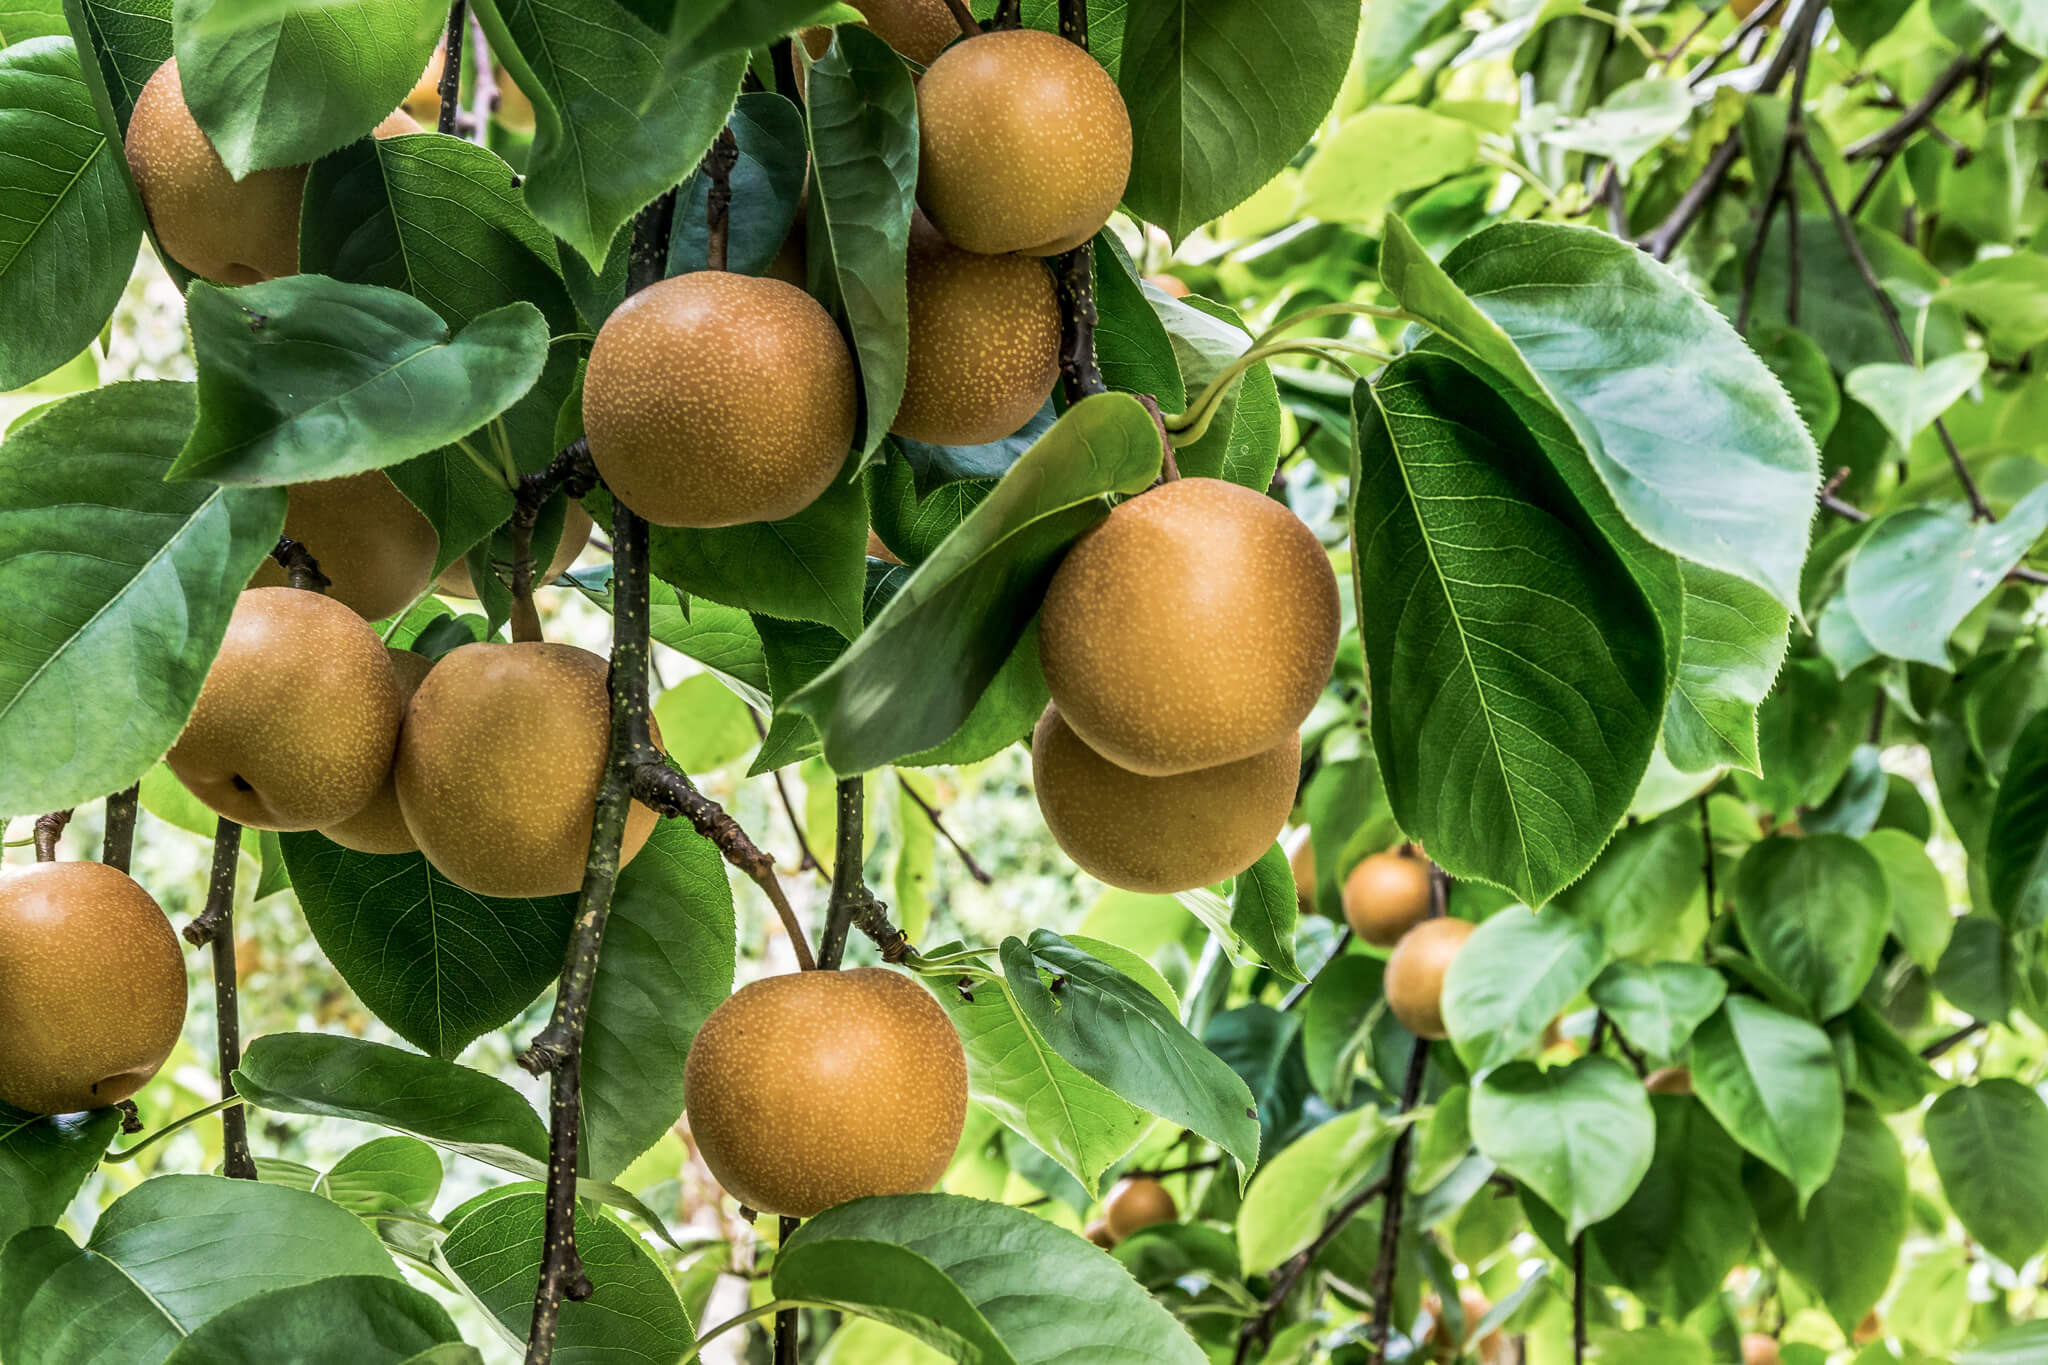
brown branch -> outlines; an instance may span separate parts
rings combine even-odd
[[[281,534],[271,553],[271,558],[287,571],[288,584],[293,588],[325,593],[333,583],[320,569],[318,562],[305,545]]]
[[[33,823],[33,841],[36,860],[40,862],[51,862],[56,860],[57,845],[73,814],[71,808],[39,815]]]
[[[863,779],[858,775],[838,779],[835,860],[825,928],[819,944],[817,966],[824,970],[837,970],[841,964],[850,927],[858,927],[880,947],[884,961],[899,962],[909,951],[909,943],[888,919],[885,907],[865,884],[863,864],[865,799]]]
[[[903,780],[899,772],[899,786],[925,816],[937,834],[953,848],[973,880],[982,885],[992,885],[993,879],[979,864],[970,851],[944,824],[939,811],[923,798],[908,781]]]
[[[207,898],[200,915],[185,927],[182,935],[195,947],[210,947],[215,988],[218,1053],[222,1099],[236,1095],[232,1077],[241,1060],[233,910],[243,827],[224,816],[217,821]],[[246,1116],[242,1105],[233,1105],[222,1111],[225,1176],[255,1181],[258,1177],[248,1141]]]
[[[1059,355],[1064,392],[1069,405],[1083,398],[1107,391],[1096,359],[1095,338],[1098,317],[1095,300],[1093,241],[1057,257],[1055,268],[1058,301],[1062,319],[1062,334]]]
[[[101,861],[125,873],[130,871],[139,800],[139,784],[108,796],[105,803],[105,830]]]
[[[1089,47],[1089,18],[1086,0],[1058,0],[1058,26],[1060,35],[1084,49]]]
[[[1797,266],[1799,244],[1796,196],[1793,192],[1794,145],[1804,146],[1806,137],[1804,98],[1812,54],[1811,33],[1799,45],[1779,164],[1763,204],[1756,235],[1744,265],[1736,325],[1738,331],[1747,336],[1756,285],[1779,205],[1784,205],[1789,213],[1788,264],[1791,274],[1788,309],[1795,314],[1799,284]]]
[[[1687,86],[1695,88],[1713,74],[1720,64],[1739,49],[1751,36],[1774,18],[1781,16],[1792,0],[1768,0],[1751,12],[1709,58],[1686,75]]]
[[[773,1365],[799,1365],[799,1335],[800,1323],[799,1310],[791,1308],[777,1312],[774,1321],[772,1351]],[[778,1252],[799,1227],[802,1220],[789,1216],[782,1216],[779,1220]]]
[[[707,243],[707,270],[726,271],[727,265],[732,192],[730,178],[738,158],[738,149],[730,125],[723,127],[702,160],[702,168],[709,181],[706,211]]]
[[[516,499],[513,516],[510,520],[512,549],[510,628],[511,640],[516,643],[541,642],[544,637],[534,597],[536,570],[533,541],[539,511],[526,499]]]
[[[1874,158],[1876,162],[1852,201],[1849,211],[1852,217],[1860,214],[1875,192],[1880,181],[1917,132],[1927,127],[1939,135],[1941,130],[1930,126],[1935,114],[1973,74],[1981,76],[2004,39],[2003,32],[1996,30],[1980,52],[1958,56],[1925,95],[1892,124],[1850,145],[1842,155],[1850,162]],[[1967,147],[1956,155],[1967,160]]]
[[[1585,1261],[1585,1236],[1583,1231],[1571,1241],[1571,1266],[1573,1277],[1572,1306],[1573,1322],[1573,1365],[1584,1365],[1587,1343],[1587,1315]]]
[[[985,30],[1015,29],[1021,26],[1021,0],[1000,0],[988,24],[984,26]]]
[[[822,865],[818,863],[809,845],[802,821],[796,810],[783,777],[782,769],[776,768],[769,773],[799,849],[798,871],[817,870],[822,874]],[[749,706],[748,712],[758,736],[765,741],[768,731],[758,712]]]
[[[1258,1314],[1246,1322],[1240,1330],[1233,1358],[1234,1365],[1246,1365],[1254,1349],[1264,1346],[1270,1340],[1277,1315],[1312,1262],[1368,1204],[1391,1192],[1392,1174],[1370,1182],[1338,1208],[1312,1242],[1283,1265]]]
[[[1377,1261],[1370,1290],[1375,1313],[1368,1334],[1373,1343],[1372,1365],[1384,1365],[1393,1312],[1393,1294],[1404,1205],[1407,1173],[1413,1142],[1413,1124],[1404,1127],[1396,1137],[1390,1158],[1386,1204],[1383,1215]],[[1418,1037],[1413,1046],[1401,1096],[1400,1112],[1403,1116],[1413,1111],[1419,1102],[1427,1070],[1430,1043]],[[1447,880],[1438,882],[1448,892]]]
[[[983,28],[974,17],[965,0],[946,0],[946,4],[951,11],[963,35],[969,37],[980,36],[983,32]]]
[[[467,24],[467,0],[452,0],[447,21],[443,46],[444,62],[437,89],[440,104],[436,130],[445,135],[455,135],[461,110],[458,103],[463,61],[463,41]]]

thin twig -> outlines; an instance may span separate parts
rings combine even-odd
[[[951,11],[963,34],[968,37],[980,36],[984,29],[974,17],[965,0],[946,0],[946,4]]]
[[[1277,1315],[1313,1261],[1367,1205],[1390,1192],[1393,1180],[1390,1174],[1372,1181],[1337,1208],[1313,1241],[1283,1265],[1258,1314],[1245,1322],[1239,1332],[1232,1365],[1245,1365],[1254,1349],[1263,1346],[1270,1340]]]
[[[799,849],[798,871],[817,869],[822,874],[822,869],[809,845],[803,825],[793,803],[780,768],[775,768],[769,773]],[[768,731],[759,713],[749,707],[748,712],[758,736],[765,741]]]
[[[1372,1365],[1384,1365],[1394,1308],[1392,1303],[1409,1161],[1413,1143],[1413,1124],[1404,1127],[1396,1137],[1389,1161],[1389,1184],[1382,1220],[1380,1242],[1370,1290],[1374,1312],[1369,1334],[1373,1342]],[[1401,1096],[1400,1112],[1403,1116],[1414,1110],[1419,1102],[1427,1070],[1430,1044],[1426,1039],[1417,1038],[1413,1046]]]
[[[1984,71],[2005,37],[2002,31],[1995,30],[1986,45],[1976,53],[1958,56],[1922,98],[1890,125],[1850,145],[1842,154],[1850,162],[1875,158],[1875,162],[1848,209],[1852,217],[1860,214],[1875,192],[1880,181],[1917,132],[1930,125],[1935,114],[1974,73]]]
[[[858,775],[838,779],[836,789],[836,828],[833,876],[825,928],[820,939],[817,966],[825,971],[839,969],[851,926],[877,902],[864,880],[864,780]]]
[[[1799,44],[1783,142],[1778,165],[1760,213],[1756,237],[1747,256],[1743,273],[1736,324],[1738,332],[1748,334],[1756,284],[1778,208],[1783,203],[1793,215],[1788,246],[1791,261],[1798,259],[1796,196],[1793,192],[1794,143],[1803,145],[1806,135],[1804,112],[1805,90],[1812,57],[1811,33]],[[1796,300],[1796,281],[1790,292]]]
[[[1935,1060],[1989,1026],[1989,1021],[1981,1020],[1973,1020],[1970,1024],[1956,1030],[1923,1049],[1920,1054],[1924,1060]]]
[[[56,860],[57,846],[65,829],[72,818],[73,812],[71,808],[39,815],[33,823],[33,841],[36,860],[40,862],[52,862]]]
[[[730,177],[738,159],[737,143],[729,125],[723,127],[702,160],[702,167],[709,181],[706,212],[707,244],[707,269],[715,272],[727,270],[731,193]]]
[[[194,946],[211,948],[216,1004],[216,1020],[221,1093],[224,1101],[236,1095],[232,1077],[241,1058],[233,912],[242,829],[239,824],[222,816],[217,823],[207,898],[200,915],[185,927],[182,935]],[[242,1107],[236,1104],[222,1110],[224,1174],[231,1178],[253,1180],[258,1178],[248,1141],[246,1116]]]
[[[295,589],[325,592],[332,586],[331,580],[321,571],[317,560],[302,543],[281,535],[271,553],[271,558],[287,571],[288,585]]]
[[[1707,60],[1687,74],[1686,81],[1688,87],[1695,88],[1713,74],[1723,61],[1740,49],[1746,41],[1786,8],[1791,0],[1768,0],[1750,13]]]
[[[130,870],[139,802],[139,783],[107,797],[105,805],[105,831],[101,861],[125,873]]]
[[[446,27],[443,48],[444,62],[437,89],[440,104],[436,129],[443,135],[455,135],[460,111],[458,100],[463,63],[463,41],[467,24],[467,0],[452,0]]]
[[[1585,1261],[1585,1236],[1582,1231],[1571,1243],[1571,1256],[1573,1280],[1573,1365],[1584,1365],[1587,1343],[1587,1315]]]
[[[774,1319],[773,1334],[773,1365],[799,1365],[800,1310],[794,1306],[777,1311]],[[800,1225],[800,1219],[783,1215],[779,1220],[778,1255],[780,1246],[785,1245]]]
[[[533,541],[539,511],[528,500],[516,500],[510,524],[512,545],[510,631],[514,643],[538,643],[544,638],[534,596],[536,568]]]
[[[936,833],[952,847],[973,879],[981,885],[993,885],[993,878],[979,864],[967,847],[945,826],[939,813],[899,772],[899,786],[926,817]]]

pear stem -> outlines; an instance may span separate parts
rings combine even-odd
[[[510,522],[512,547],[510,629],[513,643],[543,642],[544,635],[533,595],[536,568],[533,550],[533,537],[539,510],[529,499],[518,499]]]
[[[456,135],[460,110],[458,102],[463,60],[463,42],[467,25],[467,0],[453,0],[449,12],[443,47],[444,64],[437,88],[439,103],[437,131],[445,135]]]
[[[36,818],[33,828],[33,840],[37,862],[52,862],[56,860],[57,845],[73,814],[71,808],[41,815]]]
[[[207,898],[200,915],[186,926],[182,935],[194,946],[211,948],[216,1004],[218,1054],[223,1102],[235,1096],[233,1076],[241,1061],[233,909],[243,826],[222,816],[217,823]],[[222,1109],[224,1174],[230,1178],[252,1180],[259,1178],[248,1141],[246,1115],[239,1105]]]
[[[707,244],[707,270],[727,271],[731,198],[730,176],[738,160],[738,147],[728,124],[721,129],[711,148],[703,156],[702,167],[709,182],[706,209]]]
[[[969,37],[980,36],[984,31],[982,26],[974,17],[965,0],[946,0],[947,5],[957,22],[963,35]]]
[[[271,553],[271,558],[286,570],[289,586],[297,589],[325,593],[333,583],[320,569],[319,564],[304,544],[281,534]]]

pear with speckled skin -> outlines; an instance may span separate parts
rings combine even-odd
[[[1321,542],[1281,502],[1217,478],[1182,478],[1123,502],[1077,542],[1055,574],[1044,600],[1039,651],[1053,702],[1079,738],[1110,762],[1135,773],[1161,777],[1243,760],[1270,750],[1299,730],[1329,678],[1339,636],[1339,599],[1335,576]]]
[[[402,610],[426,590],[440,543],[433,527],[381,469],[353,475],[290,486],[284,535],[306,546],[330,582],[327,594],[369,620],[381,620]],[[250,583],[258,587],[287,585],[287,572],[272,559],[266,559]]]
[[[570,500],[566,506],[561,534],[553,557],[536,581],[541,584],[556,582],[571,567],[587,545],[594,525],[593,519],[578,501]],[[477,595],[465,558],[458,558],[450,563],[436,580],[436,591],[445,596],[474,599]]]
[[[949,43],[962,35],[959,23],[944,0],[864,0],[858,7],[864,20],[863,24],[901,55],[922,66],[929,66]],[[801,36],[806,49],[814,59],[823,56],[829,46],[832,31],[824,26],[804,29]]]
[[[610,718],[606,660],[584,649],[562,644],[483,642],[455,648],[431,669],[408,705],[392,774],[406,827],[430,863],[450,880],[476,894],[504,898],[573,893],[582,884],[595,811],[595,798],[609,748]],[[629,807],[619,863],[624,868],[644,845],[658,817],[637,801]]]
[[[1116,84],[1086,50],[1052,33],[1021,29],[987,33],[956,44],[938,56],[918,84],[920,150],[918,196],[920,205],[947,239],[965,250],[986,254],[1056,255],[1089,241],[1105,224],[1124,194],[1131,167],[1132,137],[1129,115]]]
[[[319,593],[284,587],[261,587],[242,592],[189,720],[165,761],[188,790],[216,813],[253,828],[286,831],[316,829],[345,819],[362,809],[382,786],[390,765],[404,706],[386,647],[361,617],[340,602]]]
[[[1079,867],[1108,884],[1132,891],[1164,894],[1190,890],[1236,875],[1257,860],[1282,830],[1296,795],[1300,758],[1299,739],[1291,734],[1267,751],[1239,761],[1163,777],[1137,775],[1108,762],[1076,736],[1056,707],[1047,707],[1033,733],[1032,756],[1034,788],[1043,819],[1058,844]]]
[[[856,412],[853,360],[826,310],[802,290],[781,281],[720,271],[702,271],[666,279],[635,293],[610,314],[593,343],[585,378],[582,413],[593,461],[612,494],[649,522],[663,526],[705,528],[784,519],[806,508],[837,478],[852,445]]]
[[[1406,855],[1397,849],[1375,854],[1362,859],[1347,875],[1340,894],[1348,927],[1364,942],[1375,947],[1392,948],[1411,929],[1431,915],[1433,904],[1430,864],[1424,857]]]
[[[808,1217],[856,1197],[926,1192],[942,1177],[959,1141],[966,1112],[967,1076],[963,1048],[944,1010],[920,984],[905,975],[878,967],[774,976],[746,985],[710,1014],[690,1047],[686,1068],[686,1108],[693,1139],[718,1183],[740,1203],[761,1213]]]
[[[304,165],[258,170],[236,182],[186,105],[175,57],[161,65],[138,93],[125,140],[126,155],[140,197],[158,241],[168,256],[197,276],[223,284],[243,285],[297,273],[301,203],[308,168]],[[402,108],[387,116],[372,132],[380,138],[424,131]]]
[[[0,1101],[31,1113],[60,1114],[101,1108],[128,1098],[157,1073],[178,1041],[186,1009],[186,980],[180,943],[156,901],[134,880],[113,867],[94,862],[47,862],[0,871],[0,1039]]]
[[[1176,1202],[1165,1186],[1157,1179],[1142,1176],[1123,1179],[1114,1187],[1104,1201],[1104,1220],[1112,1237],[1119,1243],[1145,1228],[1178,1220],[1179,1212]]]
[[[890,429],[896,435],[932,445],[961,446],[985,444],[1013,434],[1041,410],[1058,377],[1061,320],[1052,277],[1039,259],[1021,254],[981,255],[954,247],[921,215],[912,224],[908,258],[908,343],[905,390]]]
[[[1387,961],[1382,986],[1390,1010],[1400,1023],[1419,1038],[1437,1040],[1448,1037],[1442,1006],[1444,983],[1453,960],[1477,927],[1471,921],[1442,917],[1426,920],[1404,934]]]
[[[417,851],[418,844],[406,825],[397,799],[394,775],[388,773],[383,784],[368,803],[349,818],[320,830],[326,837],[345,848],[359,852],[384,855],[403,854]],[[407,707],[433,665],[432,660],[411,650],[387,649],[400,692],[402,707]]]

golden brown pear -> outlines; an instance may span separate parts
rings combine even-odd
[[[853,442],[856,409],[854,369],[845,344],[826,310],[801,290],[778,280],[705,270],[668,279],[633,294],[611,314],[594,341],[586,372],[582,411],[593,460],[612,493],[653,524],[705,528],[787,518],[811,504],[839,474]]]
[[[397,799],[394,776],[388,772],[384,783],[366,805],[350,817],[321,831],[331,841],[358,852],[389,855],[417,852],[418,844],[405,824]],[[400,691],[402,707],[408,706],[434,661],[410,650],[391,649],[387,650]]]
[[[179,1039],[186,1007],[186,976],[178,939],[156,901],[125,873],[94,862],[48,862],[0,870],[0,1040],[0,1101],[32,1113],[69,1113],[104,1107],[130,1097],[155,1075]]]
[[[1116,1240],[1109,1230],[1106,1218],[1099,1217],[1089,1221],[1085,1226],[1083,1236],[1097,1247],[1107,1250],[1113,1248]]]
[[[866,557],[899,566],[904,562],[880,539],[877,532],[870,528],[866,550]]]
[[[686,1068],[686,1104],[691,1133],[714,1177],[740,1203],[759,1212],[804,1217],[861,1196],[926,1192],[940,1179],[955,1152],[966,1113],[967,1077],[963,1050],[945,1011],[916,980],[884,968],[776,975],[744,986],[711,1014],[691,1045]]]
[[[329,596],[287,587],[261,587],[243,591],[193,711],[166,761],[188,790],[215,812],[252,828],[275,830],[313,830],[345,819],[365,807],[386,780],[404,706],[386,648],[360,616]]]
[[[1342,889],[1342,902],[1346,921],[1356,936],[1372,946],[1386,948],[1396,945],[1407,931],[1428,917],[1432,909],[1431,866],[1426,859],[1391,850],[1363,858],[1347,876]]]
[[[1073,547],[1051,581],[1041,617],[1040,654],[1052,698],[1075,733],[1105,758],[1133,772],[1161,776],[1238,761],[1270,750],[1300,728],[1328,680],[1340,630],[1338,588],[1327,554],[1313,533],[1285,506],[1252,490],[1218,479],[1182,477],[1120,504]]]
[[[161,65],[138,93],[125,140],[125,150],[142,203],[162,249],[179,264],[199,277],[228,285],[243,285],[296,273],[301,205],[307,166],[260,169],[235,182],[185,104],[175,57]],[[423,130],[401,110],[383,120],[374,131],[379,138]]]
[[[1144,282],[1151,284],[1172,298],[1186,298],[1191,292],[1189,286],[1177,276],[1169,274],[1148,274],[1143,277]]]
[[[499,100],[494,116],[501,125],[510,131],[529,136],[535,132],[537,122],[533,103],[530,97],[517,83],[503,67],[498,67],[495,73],[499,91]]]
[[[401,107],[388,115],[373,128],[372,137],[382,139],[425,132],[426,130],[415,118]]]
[[[958,446],[986,444],[1012,434],[1040,411],[1058,378],[1061,320],[1052,277],[1038,258],[1022,255],[981,255],[953,247],[920,215],[911,228],[907,282],[909,336],[904,393],[890,430],[897,435],[928,444]]]
[[[1775,1338],[1763,1333],[1748,1333],[1743,1336],[1741,1343],[1743,1365],[1780,1365],[1781,1357],[1779,1345]]]
[[[1652,1072],[1645,1078],[1645,1087],[1648,1092],[1654,1094],[1689,1095],[1695,1093],[1690,1068],[1683,1066],[1668,1066]]]
[[[1173,1197],[1162,1183],[1150,1177],[1133,1177],[1120,1180],[1104,1200],[1104,1218],[1111,1236],[1120,1242],[1146,1227],[1177,1221],[1179,1212]]]
[[[538,584],[552,583],[566,573],[587,546],[594,524],[592,517],[578,501],[570,500],[566,507],[561,535],[552,558]],[[465,558],[457,558],[445,568],[434,584],[436,592],[445,596],[472,599],[477,596]]]
[[[922,66],[929,66],[944,48],[963,31],[944,0],[865,0],[857,6],[866,21],[861,26],[869,29],[901,55]],[[830,28],[812,27],[802,31],[802,41],[813,60],[827,52],[831,38]]]
[[[1442,995],[1445,978],[1453,958],[1477,927],[1472,922],[1451,918],[1433,918],[1414,927],[1401,940],[1387,960],[1383,986],[1389,1008],[1402,1025],[1421,1039],[1442,1039],[1448,1036],[1442,1013]]]
[[[432,667],[408,706],[393,771],[399,807],[419,848],[442,875],[476,894],[497,897],[533,897],[573,892],[582,884],[595,809],[595,795],[609,747],[610,719],[606,660],[586,650],[563,644],[485,642],[458,647]],[[655,813],[636,801],[628,811],[620,857],[622,868],[637,854],[657,822]]]
[[[433,124],[438,121],[440,106],[439,83],[445,69],[445,43],[437,42],[430,54],[421,74],[412,90],[401,102],[400,109],[423,124]]]
[[[1270,750],[1239,761],[1165,777],[1142,776],[1110,764],[1075,735],[1057,708],[1048,706],[1033,733],[1032,758],[1034,790],[1045,823],[1059,845],[1079,867],[1108,884],[1138,892],[1171,893],[1208,885],[1244,871],[1266,851],[1285,824],[1297,790],[1300,756],[1298,737],[1290,734]]]
[[[1305,915],[1314,913],[1316,906],[1316,868],[1312,837],[1309,831],[1305,829],[1299,832],[1299,836],[1289,856],[1290,869],[1297,893],[1299,913]]]
[[[381,469],[357,474],[290,486],[284,535],[305,545],[331,583],[327,594],[369,620],[381,620],[402,610],[426,590],[440,542],[433,526]],[[285,586],[287,572],[272,559],[266,559],[251,581],[252,587]]]
[[[987,33],[947,48],[917,84],[920,128],[919,204],[947,239],[970,252],[1051,256],[1081,245],[1101,230],[1123,195],[1131,168],[1132,138],[1129,116],[1116,84],[1086,50],[1052,33],[1019,29]]]
[[[1428,1358],[1446,1365],[1461,1359],[1460,1342],[1450,1338],[1443,1319],[1441,1302],[1433,1292],[1425,1298],[1425,1309],[1434,1320],[1423,1342],[1429,1353]],[[1496,1365],[1506,1352],[1506,1341],[1501,1331],[1496,1329],[1472,1344],[1468,1355],[1484,1365]],[[1491,1306],[1482,1294],[1466,1288],[1460,1294],[1466,1337],[1481,1322]]]

